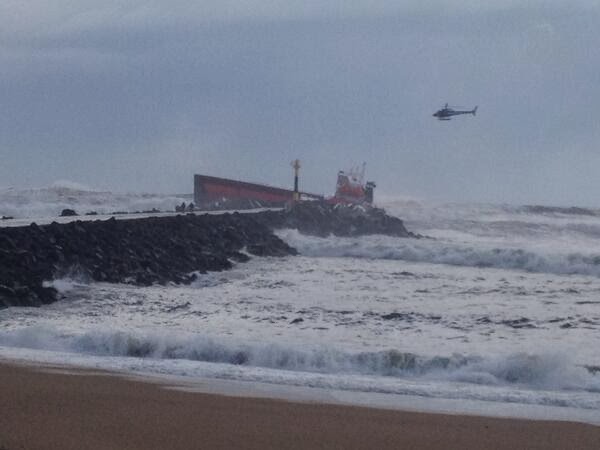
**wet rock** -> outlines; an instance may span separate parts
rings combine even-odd
[[[234,262],[247,261],[249,256],[241,250],[252,249],[249,253],[264,256],[282,256],[295,254],[295,250],[280,239],[266,226],[258,222],[250,215],[231,214],[191,216],[159,217],[132,220],[77,221],[66,224],[33,225],[25,227],[0,228],[0,306],[37,306],[57,300],[56,290],[44,286],[44,282],[62,276],[75,274],[91,280],[142,285],[177,283],[191,283],[195,278],[194,272],[220,271],[230,269]]]
[[[0,248],[7,250],[12,250],[16,249],[16,246],[13,240],[8,236],[6,236],[0,235]]]
[[[237,262],[247,262],[251,259],[250,258],[247,254],[239,252],[235,252],[231,255],[231,259],[232,259]]]
[[[60,216],[63,217],[73,216],[77,216],[77,213],[72,209],[68,209],[68,208],[62,210]]]
[[[4,285],[0,285],[0,295],[3,295],[7,297],[15,297],[16,295],[15,290],[12,288]]]
[[[277,229],[288,228],[296,229],[304,234],[326,237],[330,235],[343,236],[355,236],[379,234],[401,237],[419,237],[406,229],[402,221],[398,218],[387,215],[383,209],[353,205],[332,205],[325,202],[316,202],[305,202],[294,205],[291,209],[278,211],[266,211],[256,214],[257,219],[269,227]]]
[[[66,224],[32,225],[25,227],[0,228],[0,306],[37,306],[57,300],[56,290],[44,287],[44,282],[62,276],[75,274],[91,280],[142,285],[177,283],[191,283],[195,278],[194,272],[220,271],[230,269],[234,262],[247,262],[251,255],[265,257],[280,257],[297,254],[296,250],[288,245],[272,232],[279,228],[297,228],[300,232],[324,236],[331,234],[343,236],[356,236],[364,234],[385,234],[402,237],[416,237],[406,230],[401,220],[387,215],[383,210],[350,206],[335,206],[320,202],[308,202],[299,204],[288,210],[259,212],[247,214],[196,215],[192,213],[167,217],[151,217],[140,219],[77,221]],[[76,216],[75,210],[65,209],[60,216]]]
[[[476,322],[476,323],[481,324],[493,324],[494,322],[487,316],[482,316],[482,317],[477,319]]]
[[[600,366],[587,365],[585,366],[584,366],[589,372],[595,375],[596,374],[600,373]]]
[[[520,317],[522,318],[511,320],[504,320],[500,322],[500,323],[505,325],[516,329],[527,328],[536,328],[536,326],[532,323],[530,319],[524,317]]]
[[[404,313],[392,312],[394,313],[384,314],[386,315],[381,315],[381,318],[385,320],[407,320],[412,321],[413,319],[412,315],[408,313]]]

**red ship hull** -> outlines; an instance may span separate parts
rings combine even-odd
[[[220,204],[229,204],[233,205],[243,202],[255,202],[265,206],[283,206],[287,203],[293,200],[294,191],[270,186],[217,177],[202,175],[194,175],[194,200],[197,206],[202,206]],[[301,193],[301,196],[313,199],[322,199],[322,196],[305,193]]]

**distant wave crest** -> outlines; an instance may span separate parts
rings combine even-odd
[[[171,211],[183,201],[189,201],[189,199],[174,195],[147,194],[139,193],[117,193],[95,190],[79,183],[65,180],[60,180],[47,187],[42,188],[22,189],[8,188],[0,189],[0,216],[9,216],[17,218],[33,218],[58,216],[62,210],[67,208],[74,209],[81,214],[96,212],[100,214],[107,214],[115,212],[131,212],[149,210],[155,208],[162,211]]]
[[[526,205],[522,207],[523,211],[528,213],[546,215],[553,215],[558,214],[569,215],[596,216],[600,215],[600,213],[597,209],[593,209],[573,206],[571,207],[561,207],[538,205]]]
[[[437,264],[444,264],[460,266],[521,270],[538,273],[547,273],[563,275],[577,274],[584,275],[600,276],[600,254],[560,253],[543,252],[523,249],[468,245],[444,240],[391,238],[386,236],[372,236],[357,238],[341,238],[337,237],[319,238],[302,235],[294,230],[286,230],[279,233],[279,236],[305,256],[316,257],[346,257],[397,260]]]

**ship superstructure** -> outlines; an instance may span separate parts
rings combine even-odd
[[[353,168],[348,171],[339,170],[338,174],[335,195],[328,200],[333,203],[370,204],[373,202],[373,194],[376,184],[371,181],[364,182],[366,164],[364,162],[361,168]]]

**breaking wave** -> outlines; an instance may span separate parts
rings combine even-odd
[[[26,189],[4,188],[0,189],[0,216],[9,216],[17,218],[33,218],[58,216],[62,210],[67,208],[74,209],[81,214],[93,212],[100,214],[107,214],[115,212],[132,212],[150,210],[154,208],[163,211],[171,211],[183,201],[187,202],[191,199],[184,196],[137,193],[117,193],[96,190],[75,182],[63,180],[53,183],[50,187]]]
[[[4,346],[99,356],[145,358],[163,360],[181,360],[310,373],[378,376],[413,379],[448,381],[494,386],[515,385],[528,388],[570,390],[600,393],[600,374],[574,364],[566,357],[559,355],[536,355],[521,353],[504,356],[488,357],[459,355],[428,357],[393,349],[371,352],[352,353],[325,346],[306,349],[272,343],[250,343],[192,334],[171,334],[100,329],[91,330],[78,334],[68,333],[52,327],[35,326],[13,331],[0,332],[0,345]]]
[[[312,257],[347,257],[377,259],[398,260],[412,262],[453,265],[458,266],[520,270],[537,273],[548,273],[562,275],[585,275],[600,276],[600,254],[564,253],[543,252],[537,249],[506,248],[464,244],[445,240],[392,238],[385,236],[372,236],[357,238],[343,238],[335,237],[321,238],[303,235],[294,230],[286,230],[278,233],[281,238],[299,251],[302,255]]]
[[[571,206],[573,207],[559,207],[539,205],[526,205],[522,207],[522,210],[528,213],[544,215],[571,215],[592,216],[596,216],[600,215],[600,212],[596,209],[587,208],[579,207]]]

